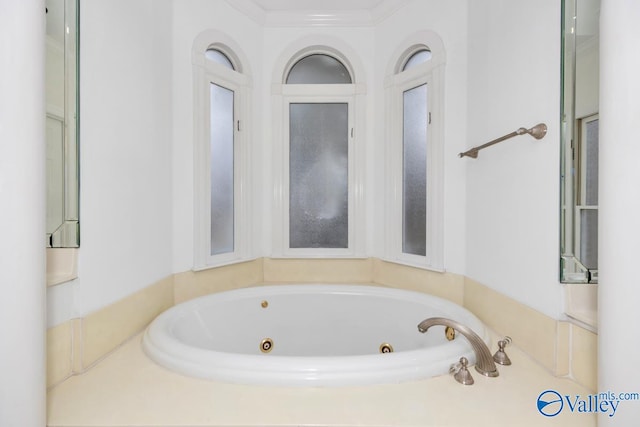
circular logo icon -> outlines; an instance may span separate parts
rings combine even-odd
[[[537,408],[539,412],[543,415],[547,417],[554,417],[562,411],[563,407],[563,402],[562,397],[557,391],[553,390],[546,390],[539,395],[537,399]]]

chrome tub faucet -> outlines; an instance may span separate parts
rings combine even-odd
[[[426,319],[419,323],[418,329],[421,333],[425,333],[432,326],[438,325],[451,327],[462,334],[470,343],[475,353],[476,359],[475,369],[484,376],[491,377],[495,377],[499,375],[498,371],[495,364],[490,351],[482,339],[472,330],[466,326],[450,319],[438,317],[434,317]]]

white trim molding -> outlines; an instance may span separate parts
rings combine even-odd
[[[409,0],[383,0],[370,9],[344,7],[339,9],[335,8],[309,10],[296,8],[296,0],[292,1],[292,7],[288,9],[266,9],[262,7],[255,0],[227,0],[228,4],[260,25],[267,27],[363,27],[374,26],[384,21],[411,1]]]

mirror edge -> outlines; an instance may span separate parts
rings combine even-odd
[[[65,89],[64,116],[65,126],[71,131],[65,132],[64,145],[65,149],[63,170],[64,176],[64,188],[63,195],[64,217],[58,228],[46,235],[45,246],[49,248],[79,248],[80,244],[79,204],[80,182],[80,159],[79,155],[80,147],[80,58],[80,0],[64,0],[64,27],[68,28],[71,22],[73,31],[65,32],[64,43]],[[72,122],[72,126],[65,125]]]
[[[577,19],[577,0],[561,0],[561,54],[560,81],[561,85],[560,102],[560,233],[559,281],[564,284],[598,284],[598,271],[589,269],[576,256],[574,229],[575,205],[575,165],[573,160],[575,129],[576,63],[577,42],[575,32],[567,28],[569,19]]]

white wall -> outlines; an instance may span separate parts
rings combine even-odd
[[[599,236],[599,305],[598,390],[609,390],[615,393],[637,391],[640,380],[640,371],[628,367],[640,358],[640,342],[637,338],[637,326],[640,322],[640,311],[638,305],[640,294],[637,277],[638,243],[640,236],[640,223],[637,212],[640,208],[638,189],[640,185],[640,169],[638,163],[640,148],[637,135],[638,119],[640,112],[640,82],[637,78],[640,68],[640,57],[632,52],[637,51],[637,42],[640,38],[640,3],[631,1],[610,0],[602,2],[601,17],[601,43],[600,86],[601,90],[600,129]],[[620,402],[619,408],[613,418],[599,413],[598,426],[628,426],[637,424],[640,414],[640,401]]]
[[[553,317],[561,315],[561,288],[558,282],[558,180],[560,8],[555,0],[531,1],[485,0],[481,2],[414,0],[376,26],[317,29],[289,27],[275,28],[259,24],[221,0],[118,1],[82,3],[81,115],[82,165],[81,207],[82,241],[78,280],[49,290],[50,324],[93,311],[134,292],[167,275],[193,268],[193,87],[192,44],[197,35],[210,28],[223,32],[236,42],[247,61],[253,82],[251,150],[256,191],[252,217],[256,235],[256,256],[270,256],[272,219],[271,120],[271,80],[277,58],[293,41],[316,33],[337,37],[357,53],[366,70],[367,100],[367,237],[367,255],[383,256],[384,201],[382,197],[384,158],[384,78],[389,62],[405,38],[418,31],[433,30],[443,39],[446,55],[445,98],[445,199],[444,203],[445,269],[464,274]],[[478,160],[458,159],[457,153],[523,126],[528,127],[543,121],[550,127],[547,137],[539,142],[526,135],[482,152]]]
[[[80,102],[80,132],[81,180],[80,201],[81,243],[77,280],[49,289],[49,325],[55,324],[73,317],[82,316],[131,294],[171,274],[172,241],[171,86],[171,5],[169,0],[118,0],[105,2],[81,1]]]
[[[45,110],[45,42],[44,0],[32,0],[17,2],[10,0],[0,0],[0,38],[2,44],[0,58],[0,221],[2,225],[2,245],[0,249],[0,290],[4,294],[0,301],[0,379],[0,426],[40,427],[46,425],[46,393],[45,306],[45,250],[44,246],[45,226],[45,157],[46,148],[44,120]]]
[[[465,159],[467,166],[467,229],[466,275],[551,317],[559,318],[562,306],[561,286],[558,277],[559,241],[559,109],[560,77],[560,4],[555,0],[485,0],[469,2],[468,67],[468,147],[479,145],[523,127],[528,128],[540,122],[547,123],[548,132],[545,138],[538,141],[527,135],[520,136],[480,152],[478,160]]]

